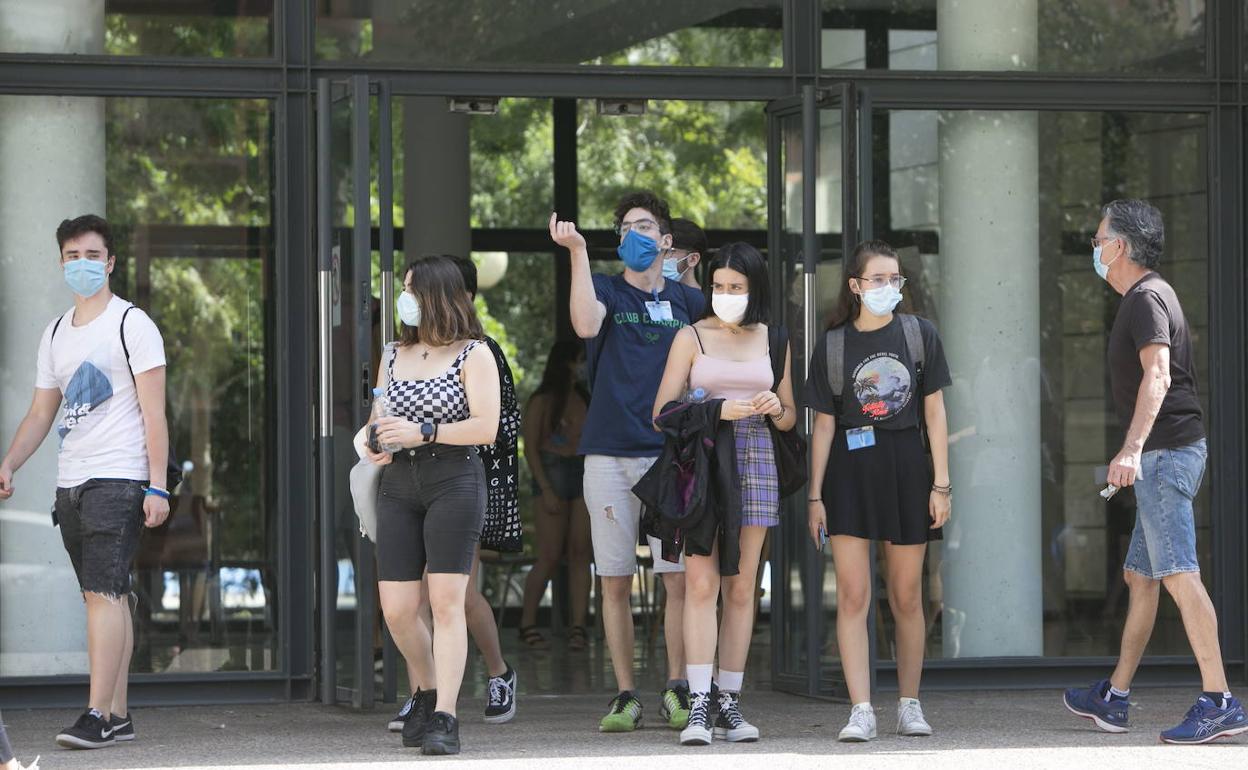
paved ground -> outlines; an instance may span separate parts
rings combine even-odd
[[[785,768],[995,768],[1072,767],[1237,769],[1248,767],[1248,735],[1199,748],[1159,745],[1156,733],[1180,720],[1195,695],[1189,690],[1142,689],[1134,693],[1133,733],[1107,736],[1064,710],[1057,691],[928,694],[923,704],[938,734],[929,739],[903,739],[891,734],[893,703],[878,707],[882,738],[865,745],[838,744],[833,740],[848,712],[847,706],[770,693],[748,695],[742,706],[764,736],[759,743],[680,748],[676,733],[653,725],[630,735],[598,735],[595,725],[610,696],[522,696],[518,718],[506,726],[488,726],[479,721],[480,700],[462,702],[464,754],[457,758],[423,758],[384,730],[390,709],[365,714],[316,704],[227,706],[136,710],[137,742],[89,752],[60,750],[52,740],[59,727],[71,723],[77,714],[62,710],[5,711],[4,716],[20,758],[26,761],[41,753],[44,770],[64,768],[179,768],[400,768],[432,761],[455,762],[462,766],[580,770],[625,767],[634,769],[679,763],[682,768],[777,770]],[[657,703],[647,703],[647,718],[657,719]]]

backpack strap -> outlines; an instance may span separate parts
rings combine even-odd
[[[131,374],[132,382],[137,383],[130,359],[130,355],[126,341],[124,330],[125,328],[126,316],[136,307],[132,303],[124,312],[120,324],[120,334],[121,342],[127,363],[127,367]]]
[[[833,398],[833,404],[836,416],[842,413],[845,367],[845,327],[843,325],[830,329],[826,334],[826,364],[828,380]]]
[[[899,314],[903,329],[907,350],[915,365],[917,390],[921,397],[923,393],[922,385],[924,372],[925,350],[919,319],[917,316],[909,314]]]
[[[769,353],[772,367],[773,379],[772,392],[777,391],[783,378],[789,339],[786,327],[778,325],[769,327],[768,331],[769,343]]]

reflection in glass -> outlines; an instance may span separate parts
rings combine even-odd
[[[679,4],[654,0],[572,2],[537,0],[403,0],[387,2],[365,0],[357,3],[317,4],[316,53],[323,60],[366,59],[428,65],[465,67],[521,64],[778,68],[783,63],[782,4],[781,0],[704,0]]]
[[[1113,72],[1142,74],[1203,73],[1205,69],[1205,0],[1035,0],[1028,2],[917,0],[823,0],[822,69],[975,70],[1032,70],[1044,72]]]

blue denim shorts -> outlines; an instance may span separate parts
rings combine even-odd
[[[1199,572],[1196,547],[1193,502],[1204,475],[1207,456],[1207,443],[1202,439],[1197,442],[1177,448],[1156,450],[1144,453],[1141,459],[1141,477],[1135,481],[1134,490],[1137,503],[1137,516],[1124,568],[1157,580],[1176,573]]]

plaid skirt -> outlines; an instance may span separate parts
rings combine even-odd
[[[734,426],[737,466],[741,484],[742,514],[742,526],[777,526],[780,522],[778,477],[770,431],[764,416],[756,415],[734,422]]]

